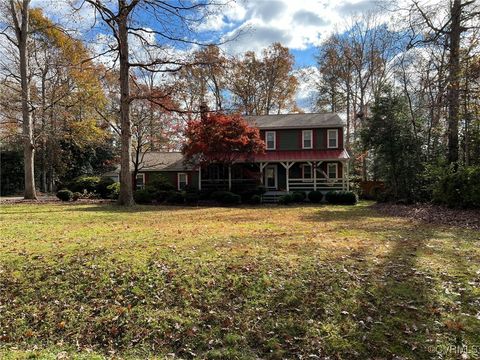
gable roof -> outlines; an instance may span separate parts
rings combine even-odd
[[[181,171],[192,170],[191,166],[184,164],[184,158],[182,152],[148,152],[144,154],[143,160],[140,165],[140,171]]]
[[[193,170],[193,166],[188,164],[184,164],[184,158],[181,152],[168,152],[152,151],[144,154],[143,159],[139,167],[141,172],[168,171],[188,171]],[[116,169],[110,172],[103,174],[103,176],[111,176],[119,174],[120,170],[119,164]],[[133,160],[132,162],[132,168],[133,166]]]
[[[251,126],[255,126],[261,129],[291,129],[306,128],[304,129],[313,128],[336,127],[343,127],[344,124],[340,117],[335,113],[301,113],[297,114],[284,114],[272,115],[250,116],[245,116],[244,118]]]

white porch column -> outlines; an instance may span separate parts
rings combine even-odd
[[[317,189],[317,162],[312,162],[313,179],[314,187],[314,191],[318,190]]]
[[[264,175],[263,171],[266,166],[267,166],[268,162],[262,163],[264,162],[260,162],[260,168],[261,180],[261,184],[264,184]]]
[[[198,173],[198,178],[199,176],[198,183],[198,189],[201,190],[201,166],[199,166]]]
[[[344,161],[341,162],[342,166],[342,189],[344,192],[346,185],[345,178],[346,166],[346,162]]]
[[[289,172],[290,166],[287,165],[286,167],[282,162],[282,165],[284,165],[286,170],[286,189],[288,193],[290,191],[289,184]]]
[[[288,192],[290,191],[289,184],[289,170],[294,164],[294,162],[281,162],[281,164],[286,170],[286,191]]]
[[[231,165],[229,165],[228,168],[228,181],[229,191],[231,191],[232,185],[231,170]]]

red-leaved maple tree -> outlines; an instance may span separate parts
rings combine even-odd
[[[200,165],[219,164],[230,165],[239,160],[247,160],[253,158],[255,154],[263,153],[265,145],[260,136],[258,129],[250,126],[240,115],[228,115],[221,113],[204,113],[201,120],[193,120],[188,122],[186,132],[186,142],[182,150],[187,160]]]

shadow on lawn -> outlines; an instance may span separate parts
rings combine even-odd
[[[443,285],[439,282],[456,283],[458,288],[454,292],[461,288],[465,289],[471,277],[462,284],[457,277],[448,271],[468,273],[471,267],[460,254],[456,254],[442,247],[433,251],[429,242],[442,236],[442,229],[431,225],[416,226],[410,225],[402,230],[398,229],[392,232],[393,236],[389,243],[391,249],[380,264],[369,271],[369,276],[357,300],[357,320],[360,325],[358,330],[364,340],[364,354],[374,358],[391,358],[397,356],[419,359],[427,359],[442,355],[437,353],[438,350],[447,346],[460,348],[467,343],[474,344],[475,330],[468,330],[454,320],[451,327],[446,314],[455,318],[461,313],[476,312],[468,307],[468,301],[453,302],[443,299]],[[446,263],[442,273],[424,265],[433,260],[434,255]]]
[[[371,205],[365,205],[352,206],[322,205],[320,205],[318,211],[313,212],[302,216],[301,219],[307,221],[358,221],[370,218],[375,219],[384,218],[396,218],[395,216],[384,214],[379,212]]]
[[[389,252],[373,260],[368,247],[358,248],[340,256],[333,254],[329,259],[318,261],[307,257],[284,283],[272,291],[273,295],[265,307],[264,321],[253,331],[248,330],[249,337],[261,343],[260,347],[278,354],[282,358],[292,358],[296,355],[307,355],[315,354],[320,358],[331,357],[340,359],[395,358],[402,355],[406,358],[427,359],[433,356],[428,350],[429,332],[433,335],[440,330],[433,323],[440,318],[431,310],[439,308],[435,294],[433,276],[417,269],[418,257],[435,233],[431,227],[420,229],[411,225],[391,229],[388,241]],[[375,225],[370,225],[370,230],[375,232]],[[266,336],[259,341],[258,334]],[[250,347],[255,348],[253,340]],[[354,221],[352,230],[356,229]]]
[[[304,221],[327,222],[336,222],[340,224],[335,230],[346,227],[354,233],[359,230],[371,233],[383,232],[389,248],[388,253],[375,259],[376,264],[371,263],[372,254],[367,247],[358,248],[348,256],[346,260],[338,259],[340,266],[349,267],[348,262],[357,260],[358,264],[353,267],[353,273],[360,274],[360,291],[352,298],[350,294],[339,300],[339,307],[348,311],[344,314],[351,319],[332,320],[336,328],[341,329],[339,338],[326,336],[325,344],[327,353],[341,353],[349,358],[394,358],[399,355],[408,358],[428,359],[436,355],[433,351],[436,339],[441,343],[447,339],[451,339],[448,345],[462,345],[461,339],[466,335],[457,329],[450,330],[443,325],[440,310],[445,307],[436,291],[436,275],[419,264],[419,256],[431,250],[427,246],[430,240],[437,238],[442,234],[440,228],[427,224],[419,225],[414,221],[388,222],[383,224],[367,220],[381,218],[394,220],[398,217],[383,214],[376,211],[369,205],[348,210],[326,208],[302,217]],[[463,259],[461,265],[452,254],[441,249],[444,261],[455,262],[455,268],[464,270],[468,268]],[[348,330],[346,323],[357,324]],[[349,287],[343,283],[338,286]],[[387,226],[389,233],[384,233]]]
[[[428,352],[429,338],[428,334],[439,330],[433,328],[435,315],[432,309],[438,308],[434,294],[434,281],[432,275],[417,269],[418,254],[422,252],[434,233],[432,228],[422,229],[410,227],[403,230],[394,232],[394,236],[390,243],[391,249],[379,265],[371,269],[362,291],[357,300],[358,330],[364,340],[365,354],[375,357],[407,356],[417,358],[428,358],[434,355]]]
[[[201,207],[192,206],[170,205],[143,205],[137,204],[133,206],[129,207],[118,205],[115,203],[110,204],[103,204],[96,206],[82,207],[78,207],[72,208],[72,211],[97,212],[108,212],[129,213],[152,212],[159,212],[168,211],[173,212],[190,210],[189,211],[201,210]]]

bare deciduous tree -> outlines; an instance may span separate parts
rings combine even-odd
[[[18,50],[18,76],[20,83],[21,95],[22,129],[24,161],[24,179],[25,183],[24,194],[24,199],[37,199],[36,192],[34,170],[34,160],[35,150],[32,113],[30,98],[30,83],[31,77],[29,73],[29,22],[30,0],[10,0],[6,11],[9,16],[6,28],[1,32]],[[15,34],[13,38],[9,32],[12,28]]]
[[[224,4],[212,0],[204,1],[196,1],[176,2],[157,0],[117,0],[115,4],[100,0],[80,0],[79,5],[88,4],[95,10],[97,20],[108,27],[114,39],[114,44],[104,54],[113,52],[119,64],[120,109],[119,109],[121,140],[120,167],[121,165],[119,204],[129,206],[134,204],[133,194],[131,165],[132,143],[132,125],[130,119],[130,103],[136,99],[130,95],[130,83],[131,69],[140,68],[148,71],[168,73],[176,73],[189,63],[188,59],[184,59],[174,56],[168,52],[168,47],[174,44],[187,44],[206,45],[202,42],[195,40],[191,35],[196,25],[200,24],[215,7]],[[153,58],[132,60],[129,50],[129,37],[140,42],[143,46],[155,49]]]

